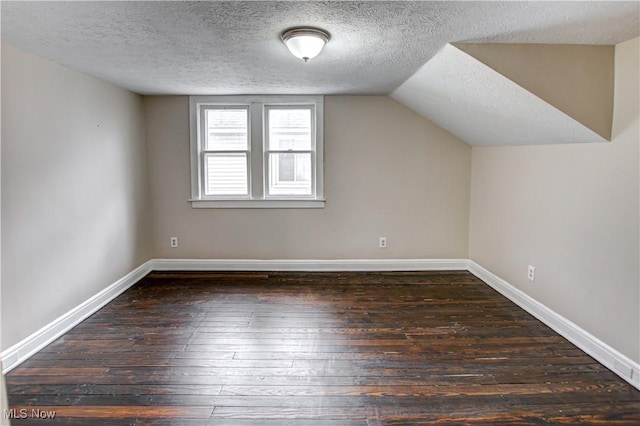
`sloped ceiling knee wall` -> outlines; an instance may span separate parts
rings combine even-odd
[[[471,145],[491,146],[602,142],[610,141],[613,106],[613,46],[484,44],[449,44],[390,95],[394,98]]]

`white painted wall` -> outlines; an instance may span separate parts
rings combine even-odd
[[[149,227],[148,190],[142,102],[139,96],[104,82],[3,44],[2,49],[2,210],[1,214],[2,230],[2,350],[6,349],[28,336],[133,270],[151,257]]]
[[[470,147],[466,144],[390,98],[383,96],[325,96],[324,164],[326,207],[321,209],[192,209],[188,201],[190,194],[188,97],[145,97],[145,106],[152,207],[154,213],[153,236],[153,254],[155,258],[274,259],[445,258],[467,258]],[[388,237],[388,248],[378,249],[379,236]],[[168,247],[171,235],[179,238],[179,248]]]
[[[9,407],[6,387],[4,377],[2,360],[0,360],[0,425],[5,426],[10,425],[10,420],[4,414]],[[0,198],[0,348],[1,350],[2,334],[2,320],[1,322],[2,314],[2,265],[2,232],[1,219],[2,215],[1,202],[1,195]],[[0,189],[1,187],[1,163],[2,155],[1,142],[2,138],[0,136]],[[2,129],[2,114],[0,114],[0,129]],[[2,72],[0,66],[0,83],[2,80]],[[0,44],[0,55],[3,47]]]
[[[508,147],[474,147],[472,153],[472,174],[470,224],[470,258],[635,361],[640,361],[640,233],[639,84],[639,38],[616,45],[613,133],[612,143],[548,146]],[[527,267],[530,263],[537,268],[535,284],[527,280]]]

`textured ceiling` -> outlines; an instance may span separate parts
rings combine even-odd
[[[1,1],[2,41],[141,94],[290,94],[387,94],[395,90],[449,42],[563,43],[568,44],[613,44],[638,36],[638,2],[270,2],[94,2],[15,2]],[[284,29],[300,25],[318,26],[330,32],[333,38],[319,57],[306,64],[291,55],[278,38]]]
[[[604,138],[512,81],[456,47],[449,44],[390,96],[403,103],[471,145],[529,145],[566,143],[605,142]]]

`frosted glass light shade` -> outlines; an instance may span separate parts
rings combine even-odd
[[[294,28],[283,33],[282,38],[283,41],[292,54],[306,62],[315,57],[320,53],[329,39],[329,34],[322,30],[310,28]]]

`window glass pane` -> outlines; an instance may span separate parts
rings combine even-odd
[[[208,109],[206,112],[206,125],[207,133],[206,150],[247,150],[248,144],[248,111],[245,109]]]
[[[218,153],[214,154],[205,154],[205,195],[248,195],[247,155],[244,153]]]
[[[284,182],[295,181],[295,158],[294,154],[281,154],[276,157],[274,164],[277,164],[278,178],[278,182]]]
[[[269,137],[269,150],[284,150],[288,149],[301,150],[311,150],[311,109],[305,108],[303,109],[268,109],[268,115]]]
[[[311,154],[307,153],[271,153],[269,156],[269,176],[268,195],[312,195],[312,189],[311,178],[312,174],[311,159]]]

